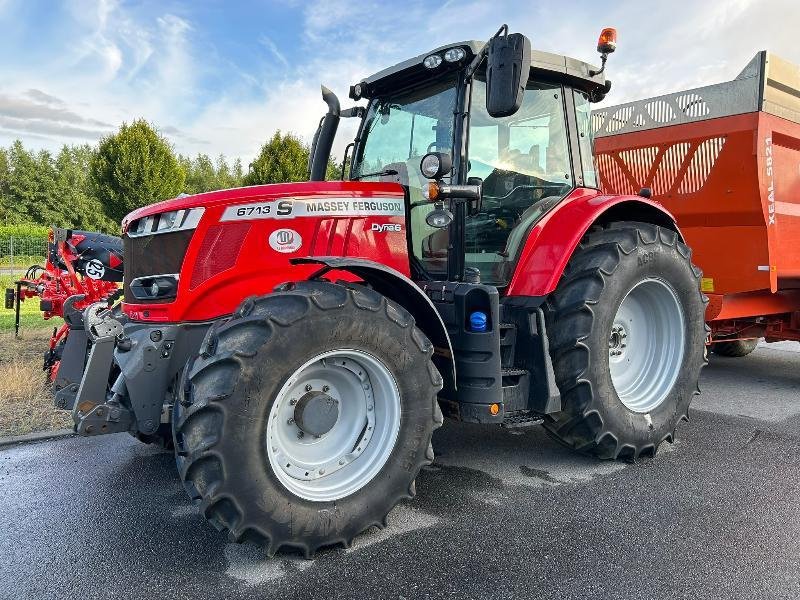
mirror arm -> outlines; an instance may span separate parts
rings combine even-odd
[[[348,109],[345,109],[340,112],[340,116],[344,118],[353,118],[351,117],[363,118],[366,113],[366,109],[361,106],[355,106]]]
[[[468,82],[472,77],[488,53],[489,42],[493,39],[497,37],[502,33],[508,34],[508,24],[503,24],[498,30],[482,48],[476,55],[467,68],[465,72],[465,82]]]

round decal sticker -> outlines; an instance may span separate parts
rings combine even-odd
[[[105,268],[103,264],[100,260],[96,259],[92,259],[86,263],[85,272],[88,277],[92,279],[97,280],[102,279],[105,273]]]
[[[269,243],[272,248],[278,252],[283,253],[291,253],[296,251],[302,246],[302,239],[299,233],[291,229],[284,228],[274,231],[269,237]]]

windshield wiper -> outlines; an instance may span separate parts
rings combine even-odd
[[[400,173],[393,169],[385,169],[385,170],[369,173],[359,175],[351,178],[351,180],[359,180],[366,177],[383,176],[392,175],[396,175]]]

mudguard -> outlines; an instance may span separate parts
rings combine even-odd
[[[594,225],[604,225],[618,221],[637,221],[655,224],[675,231],[682,238],[673,216],[658,202],[639,196],[626,196],[604,195],[595,189],[578,188],[537,222],[530,231],[519,257],[516,269],[506,292],[507,297],[524,296],[544,297],[554,291],[569,261],[584,235]]]
[[[319,264],[330,270],[346,271],[359,277],[372,286],[374,290],[401,305],[414,316],[416,323],[431,341],[436,349],[436,355],[447,360],[437,360],[437,366],[441,368],[446,364],[450,373],[441,373],[447,382],[452,382],[455,389],[456,379],[455,361],[451,342],[444,323],[438,311],[431,300],[414,282],[399,271],[373,261],[355,258],[318,256],[290,259],[291,264]],[[315,276],[322,276],[319,272]]]

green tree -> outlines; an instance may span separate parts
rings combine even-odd
[[[241,181],[245,185],[252,185],[298,181],[306,181],[308,177],[308,164],[310,149],[303,141],[292,133],[288,133],[284,135],[278,130],[262,147],[259,155],[250,165],[250,169]],[[330,156],[326,172],[326,180],[341,179],[341,165],[337,164],[336,157]],[[237,167],[241,169],[240,162]]]
[[[123,123],[119,131],[102,139],[96,153],[90,162],[90,181],[93,194],[102,200],[109,217],[118,222],[129,212],[143,206],[175,196],[183,191],[186,174],[176,158],[170,144],[144,120],[140,119],[129,124]]]
[[[0,222],[4,223],[8,223],[10,219],[9,205],[10,199],[8,189],[10,172],[9,168],[8,153],[5,148],[0,148]]]
[[[207,154],[199,154],[192,158],[179,156],[178,160],[186,173],[185,191],[191,194],[237,187],[242,184],[241,162],[238,158],[231,167],[222,153],[214,161]]]
[[[277,131],[262,147],[259,155],[250,165],[250,170],[244,177],[244,185],[253,185],[307,180],[307,173],[309,149],[300,139],[291,133],[283,134]]]
[[[55,182],[57,173],[52,155],[45,150],[35,154],[25,149],[20,141],[16,140],[7,152],[7,191],[4,197],[4,211],[6,221],[10,223],[32,222],[43,224],[59,223],[59,216],[69,209],[59,204],[57,199]]]
[[[119,224],[110,219],[105,212],[105,208],[100,200],[91,193],[89,178],[90,165],[94,155],[94,151],[89,145],[71,146],[64,145],[56,158],[55,163],[57,172],[56,183],[56,193],[59,201],[66,209],[61,226],[111,233],[117,233],[119,229]]]

